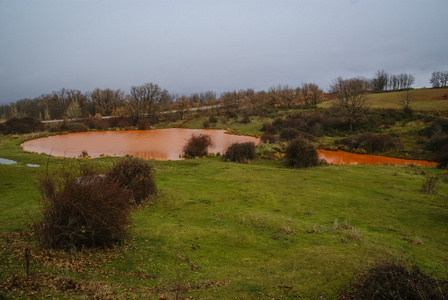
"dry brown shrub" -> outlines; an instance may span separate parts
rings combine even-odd
[[[355,277],[346,289],[341,295],[341,299],[349,300],[354,299],[374,299],[383,300],[395,299],[399,300],[424,299],[445,299],[448,294],[448,282],[445,280],[437,279],[424,273],[415,265],[414,265],[402,259],[394,261],[382,261],[378,262],[366,272]]]
[[[67,249],[87,247],[92,248],[99,247],[106,248],[124,240],[127,234],[127,229],[130,222],[131,198],[132,196],[130,192],[120,187],[117,183],[107,176],[102,175],[91,167],[80,163],[79,169],[63,166],[53,174],[48,173],[40,179],[40,189],[42,196],[42,220],[37,227],[40,244],[45,248]]]
[[[150,163],[140,158],[126,157],[115,163],[107,175],[122,188],[130,191],[136,204],[140,204],[150,195],[157,195],[157,190],[154,175],[154,169]]]
[[[210,136],[206,134],[193,134],[187,142],[183,148],[183,152],[185,157],[188,158],[200,157],[205,156],[208,154],[208,148],[212,146],[213,146],[213,142]]]

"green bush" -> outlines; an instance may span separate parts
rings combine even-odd
[[[93,248],[100,247],[104,248],[123,241],[127,234],[127,229],[130,222],[131,199],[132,195],[129,191],[123,189],[107,176],[101,174],[89,166],[81,163],[79,170],[72,168],[62,167],[53,174],[47,174],[41,178],[39,187],[42,195],[42,221],[36,225],[39,240],[42,247],[47,248],[65,249],[86,247]]]
[[[246,163],[256,158],[255,146],[254,143],[250,142],[245,142],[247,143],[235,143],[230,146],[222,157],[223,162],[224,161],[228,161],[242,163]]]
[[[309,141],[300,137],[288,143],[286,148],[285,155],[285,164],[287,167],[302,168],[306,168],[316,166],[318,165],[318,156],[317,151],[313,144]]]
[[[188,158],[200,157],[205,156],[208,154],[208,148],[212,146],[213,146],[213,142],[210,136],[205,134],[193,134],[187,142],[183,148],[183,152],[185,157]]]
[[[157,190],[154,175],[154,169],[150,163],[140,158],[127,157],[116,162],[107,174],[118,186],[126,190],[130,191],[134,200],[137,205],[141,203],[150,195],[157,195]]]
[[[265,132],[260,138],[263,143],[276,143],[278,139],[277,136],[269,132]]]
[[[369,133],[364,134],[350,137],[337,141],[338,144],[345,145],[352,149],[356,149],[360,148],[365,150],[370,153],[384,152],[390,150],[398,150],[402,149],[403,145],[398,137],[393,137],[389,135],[384,135]]]
[[[281,132],[279,136],[280,140],[287,141],[293,140],[297,138],[300,134],[300,133],[297,129],[293,128],[284,128]]]
[[[448,135],[439,134],[437,135],[432,137],[428,142],[426,146],[426,149],[432,151],[433,153],[433,158],[438,164],[439,162],[439,168],[444,168],[448,167]]]
[[[4,134],[21,134],[30,133],[38,131],[43,131],[44,127],[40,121],[34,118],[29,117],[26,117],[22,118],[12,118],[6,121],[1,127],[1,132]]]
[[[89,129],[87,125],[83,123],[69,123],[68,126],[68,131],[71,132],[85,132],[89,131]]]
[[[217,123],[218,122],[217,118],[213,115],[211,115],[208,120],[210,123]]]

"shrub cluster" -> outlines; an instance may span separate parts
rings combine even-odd
[[[386,261],[376,263],[369,271],[356,277],[349,285],[349,287],[342,293],[341,298],[346,300],[357,299],[376,299],[380,300],[393,299],[401,300],[418,299],[444,299],[448,294],[448,282],[445,280],[437,279],[424,273],[416,266],[403,261]]]
[[[439,163],[439,168],[448,168],[448,119],[436,119],[432,124],[421,131],[421,134],[429,138],[426,144],[425,148],[433,153],[433,160]]]
[[[183,148],[183,152],[185,157],[188,158],[200,157],[205,156],[208,154],[208,148],[212,146],[213,146],[213,142],[210,136],[206,134],[193,134],[187,142]]]
[[[433,152],[434,156],[434,162],[435,160],[439,164],[439,168],[444,168],[448,167],[448,135],[443,134],[439,134],[437,135],[432,137],[428,142],[425,148]]]
[[[240,163],[246,163],[254,159],[255,159],[256,155],[255,147],[254,143],[250,142],[245,142],[247,143],[235,143],[230,146],[222,157],[223,162],[224,161],[228,161]]]
[[[339,144],[344,145],[352,149],[363,149],[367,151],[367,153],[374,153],[383,152],[391,150],[398,150],[402,149],[403,145],[398,137],[393,137],[389,135],[383,135],[370,133],[366,133],[361,135],[351,137],[335,141],[335,143]]]
[[[154,178],[154,168],[147,162],[139,158],[127,157],[116,162],[107,174],[118,186],[130,192],[136,204],[140,204],[144,200],[150,195],[157,195],[157,190]]]
[[[37,227],[38,236],[42,247],[51,248],[63,249],[89,247],[110,247],[116,243],[121,242],[125,239],[130,222],[130,212],[134,203],[140,203],[150,194],[155,194],[157,190],[154,180],[153,167],[143,160],[131,158],[125,158],[114,164],[112,168],[103,174],[92,167],[85,164],[80,164],[79,169],[64,166],[52,174],[48,173],[40,179],[39,187],[42,195],[42,220]]]
[[[3,134],[23,134],[30,133],[38,131],[42,131],[45,130],[45,126],[37,119],[30,117],[25,117],[23,118],[12,118],[8,120],[3,124],[0,124],[0,132]]]
[[[318,157],[317,150],[311,142],[306,139],[300,137],[288,143],[286,148],[285,155],[285,164],[287,167],[302,168],[306,168],[316,166],[318,165]]]
[[[297,129],[293,128],[285,128],[280,132],[279,138],[283,141],[288,141],[296,139],[300,134],[300,133]]]
[[[217,123],[218,122],[217,118],[213,115],[210,115],[208,121],[211,123]]]
[[[80,171],[63,167],[55,174],[47,175],[40,179],[40,188],[42,195],[43,213],[43,220],[38,226],[38,235],[41,245],[46,248],[68,249],[74,247],[78,249],[84,247],[109,247],[116,243],[124,240],[127,233],[127,228],[130,223],[131,193],[119,187],[117,183],[107,176],[101,175],[99,172],[84,164],[80,164]]]

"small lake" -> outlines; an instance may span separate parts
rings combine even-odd
[[[332,164],[353,165],[368,165],[391,164],[412,164],[428,166],[434,166],[439,165],[435,162],[433,162],[418,160],[408,160],[404,159],[381,156],[362,154],[357,154],[348,152],[340,151],[318,150],[318,154],[320,159],[325,159],[328,163]]]
[[[60,156],[74,158],[79,157],[85,150],[90,157],[95,158],[103,156],[123,156],[130,155],[144,159],[167,160],[181,160],[182,150],[185,144],[192,134],[198,134],[203,133],[211,136],[214,146],[208,149],[210,153],[224,153],[228,147],[234,143],[251,142],[257,144],[261,141],[255,137],[226,134],[224,130],[210,130],[170,128],[172,129],[141,130],[121,131],[106,131],[73,133],[48,137],[27,141],[21,145],[24,150],[34,152],[48,154],[54,156]]]
[[[252,142],[257,144],[261,141],[255,137],[226,134],[224,130],[210,130],[170,128],[170,129],[115,131],[105,131],[74,133],[47,137],[28,141],[22,144],[23,149],[30,152],[43,153],[55,156],[74,158],[81,156],[84,150],[92,159],[103,156],[117,156],[121,157],[129,155],[145,159],[166,160],[181,160],[182,150],[185,144],[192,134],[206,134],[211,136],[214,146],[209,149],[209,153],[224,153],[232,143]],[[429,166],[434,166],[438,164],[434,162],[410,160],[388,157],[363,154],[357,154],[341,151],[318,150],[319,159],[324,159],[331,164],[356,165],[365,164],[369,165],[388,164],[413,164]]]

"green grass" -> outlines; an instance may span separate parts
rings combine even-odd
[[[448,187],[446,170],[411,166],[334,166],[297,170],[284,168],[280,162],[257,160],[248,165],[221,162],[218,158],[180,161],[152,162],[156,169],[156,180],[160,193],[153,204],[132,214],[133,220],[129,244],[107,253],[107,258],[100,263],[88,265],[80,272],[68,270],[55,263],[44,265],[36,259],[32,266],[32,273],[47,272],[61,277],[105,283],[112,286],[115,292],[126,293],[127,297],[141,297],[157,299],[162,295],[173,300],[177,292],[183,297],[215,299],[295,299],[299,297],[307,299],[335,299],[354,274],[366,269],[371,262],[391,255],[408,257],[425,271],[446,277],[446,254],[448,250]],[[29,223],[39,219],[38,193],[36,186],[38,175],[65,163],[78,163],[78,160],[50,158],[42,155],[23,153],[18,146],[21,142],[20,138],[0,137],[0,157],[16,160],[25,163],[41,164],[41,168],[28,168],[23,165],[0,165],[0,230],[3,236],[15,231],[26,230]],[[7,247],[1,249],[0,257],[11,268],[0,270],[3,279],[23,272],[20,256]],[[437,194],[422,194],[419,190],[427,175],[443,177],[436,188]],[[93,165],[110,166],[116,158],[104,158],[83,161]],[[346,222],[352,229],[334,229],[336,222],[342,227]],[[65,296],[60,292],[51,291],[50,295],[57,297]],[[350,235],[355,231],[362,240],[353,239]],[[186,288],[176,291],[175,286]],[[417,246],[409,241],[422,243]]]
[[[448,88],[432,89],[427,89],[422,89],[409,90],[409,92],[413,101],[410,107],[416,110],[427,111],[433,111],[435,110],[448,111]],[[401,109],[402,107],[401,102],[407,93],[404,91],[398,91],[396,92],[391,92],[372,94],[368,94],[369,103],[371,108],[382,108]],[[337,100],[329,100],[321,103],[318,107],[329,108]]]

